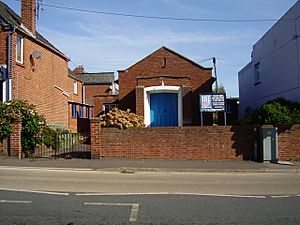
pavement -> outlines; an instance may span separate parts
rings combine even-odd
[[[250,172],[273,173],[300,173],[300,161],[272,163],[264,163],[249,161],[236,161],[231,160],[221,161],[184,160],[164,160],[142,159],[101,159],[97,160],[79,159],[22,159],[7,157],[0,157],[0,167],[21,167],[25,169],[58,170],[100,171],[107,171],[127,173],[142,172],[211,172]]]

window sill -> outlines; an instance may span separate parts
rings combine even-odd
[[[254,82],[254,86],[256,86],[260,84],[262,82],[260,81],[259,81],[255,83]]]
[[[25,68],[25,67],[24,63],[23,63],[16,61],[16,65],[21,67],[24,68]]]

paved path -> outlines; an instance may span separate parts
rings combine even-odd
[[[188,160],[182,160],[180,161],[176,160],[172,161],[166,160],[157,160],[111,159],[92,160],[74,159],[67,160],[63,159],[22,159],[22,160],[11,158],[0,158],[0,167],[10,167],[37,168],[46,169],[44,168],[77,170],[94,170],[117,171],[129,172],[146,171],[174,171],[181,172],[179,171],[188,172],[186,171],[195,172],[273,172],[296,173],[300,173],[300,162],[293,162],[293,165],[285,165],[270,163],[260,163],[249,161],[210,161]]]

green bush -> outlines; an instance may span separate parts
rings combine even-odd
[[[52,149],[57,150],[61,145],[61,141],[59,137],[62,134],[69,134],[70,132],[71,131],[62,128],[58,128],[50,126],[45,126],[42,131],[42,135],[43,139],[42,141],[47,147],[51,147]]]
[[[10,135],[12,131],[11,125],[14,121],[19,120],[22,122],[22,129],[21,133],[22,137],[21,139],[22,147],[23,152],[27,157],[32,155],[35,147],[41,142],[40,136],[42,129],[46,126],[46,122],[44,118],[36,112],[35,106],[25,101],[17,100],[11,100],[0,104],[0,121],[1,125],[0,132],[0,139],[2,140]]]
[[[287,100],[283,98],[278,98],[274,100],[269,102],[268,102],[249,114],[242,122],[244,124],[260,124],[283,125],[287,125],[300,124],[300,104],[298,103],[292,102]]]

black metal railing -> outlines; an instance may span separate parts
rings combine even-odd
[[[40,137],[40,143],[35,149],[33,156],[37,158],[84,158],[89,159],[91,158],[90,139],[90,133],[64,133],[66,134],[46,135]]]

